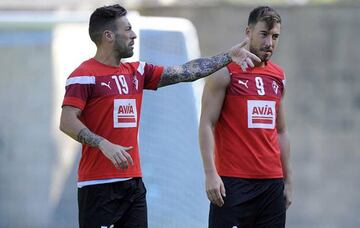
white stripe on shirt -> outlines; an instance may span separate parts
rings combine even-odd
[[[144,62],[140,62],[137,70],[142,76],[144,73],[144,68],[146,63]]]
[[[98,180],[82,181],[78,182],[77,185],[78,188],[81,188],[85,186],[100,184],[113,183],[113,182],[126,181],[131,179],[133,178],[113,178],[111,179],[102,179]]]
[[[68,86],[74,84],[95,84],[95,76],[78,76],[76,77],[72,77],[67,79],[66,82],[66,86]]]

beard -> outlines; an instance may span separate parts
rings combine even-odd
[[[251,50],[249,51],[256,55],[260,58],[262,62],[266,62],[266,61],[270,60],[270,59],[272,55],[272,51],[270,47],[268,47],[256,48],[250,45],[249,49]]]
[[[133,56],[134,52],[133,53],[133,48],[130,46],[125,45],[119,46],[117,45],[115,48],[116,52],[118,52],[118,56],[121,58],[128,58]]]
[[[132,49],[127,49],[129,50],[121,52],[120,51],[119,56],[121,56],[121,58],[127,58],[132,57],[134,53]]]
[[[127,58],[132,57],[134,53],[133,50],[133,46],[131,46],[122,41],[122,40],[118,38],[115,40],[117,40],[114,45],[114,50],[119,54],[117,55],[121,58]]]

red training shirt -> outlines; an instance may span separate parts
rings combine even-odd
[[[129,152],[134,162],[134,166],[130,166],[127,170],[116,169],[112,163],[98,148],[94,148],[86,145],[82,145],[82,154],[78,171],[78,181],[83,181],[116,178],[139,177],[143,174],[141,172],[138,141],[138,130],[140,118],[143,89],[149,89],[156,90],[163,70],[162,66],[156,66],[142,62],[123,63],[118,67],[114,67],[102,64],[93,58],[91,58],[80,65],[68,78],[66,82],[66,91],[62,106],[72,106],[81,109],[82,113],[80,119],[91,131],[115,144],[123,146],[134,146]]]
[[[278,66],[269,61],[264,67],[255,67],[244,72],[239,65],[232,63],[227,66],[231,79],[230,83],[227,88],[223,106],[217,123],[215,127],[215,162],[219,175],[244,178],[282,178],[283,176],[276,126],[276,120],[282,95],[284,91],[284,82],[285,76],[283,70]]]

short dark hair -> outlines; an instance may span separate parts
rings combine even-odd
[[[124,16],[127,14],[127,10],[118,4],[114,4],[116,5],[105,6],[98,8],[94,11],[90,17],[89,26],[89,34],[92,41],[97,45],[99,44],[101,40],[102,34],[105,30],[115,30],[115,23],[114,23],[117,18]]]
[[[259,6],[252,10],[249,16],[248,21],[248,26],[251,26],[256,24],[260,21],[262,21],[266,23],[268,27],[268,29],[272,29],[274,27],[275,23],[280,23],[281,25],[281,18],[279,14],[272,8],[268,6]]]

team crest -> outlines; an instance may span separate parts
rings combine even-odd
[[[278,85],[275,81],[273,81],[272,86],[273,89],[276,95],[278,92],[279,86]]]

